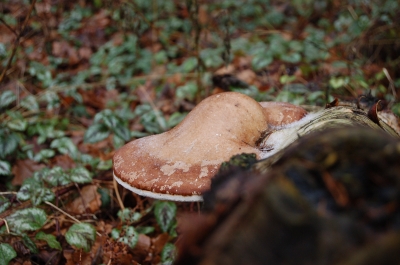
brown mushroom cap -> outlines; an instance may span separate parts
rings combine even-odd
[[[234,92],[227,92],[208,97],[195,107],[178,126],[162,134],[145,137],[128,143],[116,152],[113,159],[115,179],[126,188],[140,195],[166,200],[195,201],[202,200],[201,194],[210,187],[211,179],[217,172],[221,163],[228,160],[234,155],[242,153],[255,153],[259,158],[260,152],[256,147],[256,143],[268,127],[264,109],[253,99],[245,95]]]
[[[299,106],[284,102],[259,102],[260,105],[265,109],[265,113],[267,121],[268,121],[268,125],[277,127],[286,125],[292,123],[301,119],[307,114],[306,110]]]

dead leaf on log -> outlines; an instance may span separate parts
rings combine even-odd
[[[328,108],[326,109],[338,106],[339,102],[339,101],[336,97],[332,102],[328,103],[327,103],[325,108]]]
[[[378,112],[378,116],[379,120],[383,121],[396,131],[396,132],[400,137],[400,118],[395,115],[390,111],[386,110],[382,110],[384,111]]]

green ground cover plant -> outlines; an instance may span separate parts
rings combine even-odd
[[[323,106],[335,98],[350,101],[362,94],[368,94],[387,101],[390,109],[399,116],[400,70],[400,15],[399,2],[390,0],[380,1],[299,1],[252,0],[234,1],[165,0],[149,1],[135,0],[111,1],[107,0],[81,1],[14,0],[0,3],[0,264],[90,263],[107,264],[111,261],[120,264],[172,264],[175,254],[174,244],[177,239],[177,212],[195,210],[197,205],[179,205],[169,202],[156,201],[133,195],[113,185],[112,156],[115,150],[133,139],[163,132],[176,126],[195,105],[209,95],[223,91],[238,91],[259,99]]]

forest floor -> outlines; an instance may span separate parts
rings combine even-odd
[[[112,158],[115,150],[133,139],[163,132],[175,126],[206,96],[225,91],[238,91],[261,101],[283,101],[301,105],[324,106],[335,98],[351,102],[364,93],[385,101],[394,114],[400,115],[400,19],[399,2],[388,0],[379,3],[359,1],[275,1],[172,1],[143,1],[123,0],[119,1],[11,0],[0,4],[0,264],[133,264],[172,264],[175,253],[174,243],[178,240],[177,221],[182,211],[194,211],[200,207],[196,204],[178,204],[147,199],[117,187],[113,181]]]

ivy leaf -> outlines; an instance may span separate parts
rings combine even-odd
[[[0,160],[0,175],[10,175],[11,173],[11,169],[10,164],[6,161],[4,161]]]
[[[36,244],[27,236],[29,235],[23,234],[22,235],[22,241],[27,248],[32,252],[30,253],[38,253],[38,250]]]
[[[34,176],[49,183],[53,187],[66,185],[72,182],[71,181],[69,177],[69,176],[61,167],[57,166],[51,169],[45,168],[38,172],[35,172]]]
[[[17,134],[16,133],[12,133],[5,136],[4,135],[0,135],[0,158],[4,158],[8,155],[12,153],[17,149],[19,141],[19,138]]]
[[[256,71],[258,71],[266,67],[272,63],[273,61],[273,57],[270,55],[264,52],[263,53],[259,53],[254,56],[251,63],[252,64],[252,68]]]
[[[168,127],[170,128],[174,127],[178,124],[186,117],[187,113],[174,112],[169,118],[168,121]]]
[[[45,95],[44,93],[44,98],[47,102],[47,110],[50,111],[57,107],[59,107],[60,103],[60,99],[58,95],[53,91],[46,91]]]
[[[108,160],[104,160],[106,161],[100,160],[100,161],[97,165],[97,167],[95,167],[99,170],[107,170],[112,168],[112,160],[110,159]]]
[[[176,248],[174,244],[170,243],[166,243],[161,253],[161,264],[164,265],[172,265],[174,262],[176,255]]]
[[[0,243],[0,265],[8,265],[11,260],[17,256],[17,254],[15,250],[14,250],[12,246],[6,243]]]
[[[11,204],[11,203],[8,199],[3,196],[0,196],[0,213],[4,212]]]
[[[152,226],[138,226],[140,227],[136,227],[136,231],[140,234],[149,234],[153,232],[154,232],[155,228]]]
[[[95,122],[98,123],[102,120],[106,126],[110,129],[117,127],[121,122],[118,118],[111,110],[107,109],[106,109],[101,112],[97,114],[96,115],[94,119]]]
[[[281,59],[286,62],[293,63],[298,63],[300,62],[302,57],[300,56],[302,55],[296,52],[292,52],[294,53],[286,53],[281,55]]]
[[[84,142],[89,143],[95,143],[105,139],[109,136],[110,132],[106,125],[98,123],[95,123],[88,128],[84,135]]]
[[[113,229],[112,232],[112,237],[118,241],[119,242],[121,242],[133,249],[136,245],[138,241],[139,235],[133,226],[122,226],[121,230],[117,229]]]
[[[9,225],[11,230],[17,232],[30,231],[34,231],[40,229],[44,224],[46,222],[47,216],[44,210],[37,208],[27,208],[15,212],[7,217],[6,219]]]
[[[10,90],[5,90],[0,96],[0,109],[7,107],[9,105],[16,100],[16,97],[14,93]]]
[[[118,211],[117,215],[121,220],[121,222],[126,223],[132,223],[136,222],[140,220],[142,216],[141,213],[132,211],[133,210],[129,208],[125,208],[125,209]]]
[[[331,77],[329,81],[329,85],[334,89],[336,89],[346,85],[349,83],[349,78],[347,77]]]
[[[83,167],[79,167],[72,169],[69,174],[71,181],[82,184],[85,183],[89,183],[93,180],[92,179],[90,172],[85,168]]]
[[[194,82],[187,82],[186,84],[181,86],[177,87],[176,92],[176,97],[178,97],[180,99],[184,99],[193,100],[195,97],[198,90],[198,87],[196,83]]]
[[[188,73],[192,71],[197,67],[198,63],[197,58],[195,57],[188,57],[180,66],[180,68],[183,73]]]
[[[113,145],[115,149],[117,149],[123,146],[126,142],[125,140],[115,134],[113,136]]]
[[[157,201],[155,204],[154,212],[156,219],[156,220],[160,227],[163,232],[167,232],[169,229],[173,224],[175,220],[177,208],[176,204],[172,202],[162,201]]]
[[[39,110],[39,105],[35,96],[31,95],[30,95],[26,97],[20,102],[21,106],[27,109],[32,111],[36,111]]]
[[[67,154],[74,158],[77,155],[78,151],[77,147],[76,146],[69,137],[63,137],[62,138],[56,139],[51,142],[50,147],[53,148],[57,149],[61,154]]]
[[[65,235],[65,237],[67,241],[70,245],[75,247],[79,249],[83,249],[85,252],[89,252],[96,239],[96,233],[95,229],[92,225],[85,223],[78,223],[80,224],[75,224],[71,226]]]
[[[38,140],[38,144],[42,144],[43,143],[49,138],[60,138],[64,136],[65,134],[64,132],[60,130],[56,130],[54,127],[54,124],[45,124],[37,123],[35,128],[39,134]]]
[[[17,198],[22,201],[31,200],[32,204],[36,206],[40,204],[44,201],[51,201],[55,198],[55,194],[48,188],[44,187],[43,182],[38,180],[34,178],[30,178],[26,180],[25,180],[22,186],[18,192],[17,194]]]
[[[7,124],[7,126],[11,129],[15,131],[25,131],[27,127],[28,124],[26,120],[22,119],[16,119],[9,121]]]
[[[43,149],[41,150],[35,155],[33,160],[37,161],[41,161],[46,158],[50,158],[54,156],[55,155],[55,151],[51,149]]]
[[[62,248],[60,244],[57,240],[55,236],[50,234],[47,234],[42,231],[41,231],[37,233],[35,237],[37,240],[41,240],[46,241],[49,246],[50,247],[54,249],[61,250],[62,250]]]
[[[130,133],[129,129],[121,124],[118,125],[112,128],[112,130],[115,134],[121,138],[126,142],[130,140]]]

